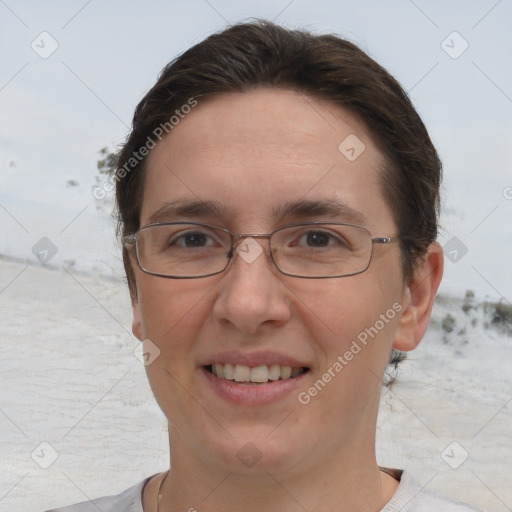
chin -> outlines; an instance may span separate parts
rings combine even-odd
[[[202,456],[206,458],[206,463],[221,470],[241,475],[266,476],[270,474],[285,473],[296,467],[307,451],[304,443],[294,439],[288,435],[286,429],[281,430],[281,436],[268,437],[269,429],[267,425],[263,428],[253,427],[246,429],[239,428],[237,433],[232,437],[225,432],[221,440],[217,437],[213,439],[203,439],[194,443],[196,447],[200,445],[203,446]]]

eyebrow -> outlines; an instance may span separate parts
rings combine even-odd
[[[362,225],[366,224],[367,220],[364,214],[337,200],[329,199],[320,200],[301,200],[288,202],[272,210],[273,216],[281,221],[288,218],[295,220],[308,220],[312,218],[325,217],[342,222],[347,222]],[[183,217],[196,219],[207,217],[213,217],[226,219],[230,217],[227,208],[220,202],[208,200],[187,200],[181,199],[167,202],[149,217],[148,223],[158,223],[171,221]]]
[[[282,219],[287,217],[291,217],[301,219],[308,219],[312,217],[326,217],[343,222],[348,222],[363,225],[367,224],[367,219],[363,213],[352,208],[338,200],[330,199],[324,199],[320,200],[303,200],[285,203],[285,204],[274,210],[275,217]]]
[[[153,223],[165,222],[180,217],[194,218],[207,217],[223,217],[227,216],[227,211],[224,205],[216,201],[192,200],[177,200],[167,202],[149,217],[148,222]]]

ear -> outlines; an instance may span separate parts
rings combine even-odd
[[[142,328],[140,308],[138,296],[136,290],[130,293],[131,298],[132,310],[133,314],[132,327],[132,331],[135,336],[141,341],[143,340],[142,332]]]
[[[402,303],[403,309],[395,333],[393,348],[402,351],[410,351],[417,347],[423,337],[429,322],[434,301],[442,277],[444,261],[442,248],[439,243],[435,242],[430,245],[426,254],[417,265],[412,280],[405,286]]]

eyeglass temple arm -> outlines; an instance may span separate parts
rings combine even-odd
[[[136,240],[136,234],[134,233],[130,234],[129,234],[122,237],[123,245],[126,244],[135,244]]]
[[[400,240],[400,237],[396,236],[398,237],[378,237],[372,238],[372,242],[374,243],[385,244],[396,242]]]

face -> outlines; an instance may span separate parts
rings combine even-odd
[[[150,385],[170,425],[173,460],[186,457],[204,465],[236,471],[290,471],[323,463],[334,453],[342,454],[347,464],[365,451],[372,454],[381,380],[399,324],[400,311],[408,295],[403,281],[398,244],[375,245],[369,270],[356,276],[325,279],[303,279],[280,274],[268,256],[268,240],[257,239],[264,251],[251,263],[237,254],[223,273],[198,279],[167,279],[142,273],[134,260],[137,296],[133,298],[135,335],[157,346],[161,354],[146,368]],[[158,221],[204,222],[225,228],[234,233],[267,233],[288,223],[312,221],[357,223],[367,228],[375,238],[397,235],[390,208],[383,198],[380,181],[383,158],[363,124],[341,107],[293,92],[263,89],[241,94],[234,93],[202,101],[148,156],[140,225],[152,222],[159,211]],[[210,365],[241,364],[240,373],[257,366],[277,366],[280,377],[287,377],[287,366],[300,369],[297,377],[260,384],[239,383],[212,375]],[[296,208],[283,215],[285,205],[327,201],[339,203],[340,209]],[[222,211],[201,208],[173,210],[168,204],[214,201],[222,206]],[[338,146],[349,136],[358,138],[366,148],[358,155],[361,145],[342,153]],[[253,468],[247,460],[262,457]]]

